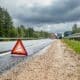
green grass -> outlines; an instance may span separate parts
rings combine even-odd
[[[71,48],[76,52],[80,54],[80,41],[72,40],[66,39],[62,40]]]

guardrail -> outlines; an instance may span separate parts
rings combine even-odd
[[[80,40],[80,33],[75,33],[77,34],[73,34],[66,37],[64,38],[73,39]]]
[[[13,40],[21,39],[22,40],[34,40],[32,39],[36,40],[38,38],[31,38],[27,37],[29,38],[0,38],[0,41],[4,41]]]

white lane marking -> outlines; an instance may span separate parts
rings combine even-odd
[[[10,54],[12,52],[7,52],[0,54],[0,56],[4,56]]]
[[[39,53],[34,55],[36,56],[37,55],[41,55],[46,52],[46,50],[52,45],[50,44],[38,52]]]

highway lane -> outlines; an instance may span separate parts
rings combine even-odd
[[[2,52],[12,50],[12,49],[16,43],[16,41],[2,41],[4,42],[0,42],[0,52]],[[42,39],[40,40],[26,40],[22,41],[25,47],[27,46],[28,47],[29,46],[38,44],[49,40],[51,39]]]
[[[24,61],[24,60],[28,59],[29,56],[25,57],[27,56],[22,57],[24,56],[12,56],[10,53],[12,52],[6,52],[8,53],[1,54],[0,57],[0,73],[1,75],[4,71],[8,70],[20,62]],[[36,53],[45,47],[51,44],[52,42],[52,40],[48,39],[44,39],[46,40],[33,40],[27,41],[23,41],[23,43],[28,53],[28,55],[32,55],[32,54]],[[5,49],[4,47],[4,50],[11,49],[12,49],[12,48],[15,43],[16,42],[9,42],[9,43],[5,43],[8,44],[8,48]],[[10,43],[11,43],[13,45],[9,46]],[[1,51],[3,51],[2,49]],[[4,44],[4,46],[5,46],[5,45]],[[1,46],[0,45],[0,47],[1,47]],[[11,46],[12,46],[12,47],[11,48]]]
[[[2,41],[4,42],[0,42],[0,52],[11,50],[12,50],[12,49],[16,43],[16,41]],[[36,43],[40,43],[39,42],[44,40],[24,40],[23,42],[24,46],[28,46],[32,45]]]

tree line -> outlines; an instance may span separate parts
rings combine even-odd
[[[25,26],[21,25],[17,27],[13,25],[13,23],[12,19],[10,15],[6,9],[0,7],[0,35],[1,39],[3,37],[12,37],[10,38],[14,37],[25,38],[23,37],[34,38],[46,38],[50,37],[51,34],[47,32],[43,31],[36,31],[32,28],[26,28]]]
[[[72,28],[73,35],[75,33],[80,33],[80,27],[77,26],[77,24],[74,24]]]
[[[72,30],[70,31],[63,32],[65,33],[64,34],[65,37],[71,35],[71,34],[80,33],[80,27],[77,26],[77,24],[75,24],[72,26]]]

